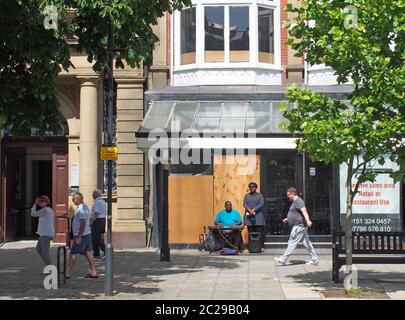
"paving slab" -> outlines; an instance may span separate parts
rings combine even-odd
[[[105,275],[104,260],[96,260],[96,265],[99,275],[99,279],[83,279],[88,267],[84,258],[80,256],[72,274],[72,278],[57,290],[46,290],[43,286],[42,263],[35,251],[36,241],[25,241],[16,243],[8,243],[0,248],[0,299],[95,299],[162,300],[223,300],[238,299],[247,300],[324,299],[319,292],[326,289],[343,288],[343,282],[333,283],[331,277],[331,258],[328,254],[320,256],[321,261],[319,266],[306,266],[307,255],[295,255],[290,258],[291,265],[281,266],[275,263],[273,254],[269,254],[270,250],[254,255],[245,254],[238,256],[222,256],[192,249],[178,250],[171,250],[171,262],[160,262],[158,250],[115,250],[114,255],[114,287],[115,295],[111,297],[104,297],[104,287]],[[405,300],[405,264],[400,265],[360,265],[358,272],[359,287],[365,290],[384,290],[392,300]],[[52,261],[56,263],[56,246],[51,246]],[[345,274],[341,271],[342,281]]]

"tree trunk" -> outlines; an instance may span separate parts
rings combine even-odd
[[[347,196],[346,201],[347,205],[346,214],[346,228],[345,232],[346,258],[346,276],[347,282],[345,279],[345,289],[352,289],[352,243],[352,207],[353,201],[352,186],[353,164],[353,160],[349,161],[347,176],[346,186]]]
[[[347,202],[346,223],[345,239],[346,249],[346,273],[347,273],[346,277],[351,280],[352,274],[352,237],[352,197],[350,192],[348,192]],[[350,284],[350,289],[352,288],[351,285],[351,281]]]

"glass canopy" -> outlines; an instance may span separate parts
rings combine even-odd
[[[192,129],[198,132],[209,131],[215,133],[221,133],[225,131],[242,131],[247,132],[251,130],[256,130],[256,133],[289,133],[284,129],[280,129],[279,125],[284,119],[279,108],[283,101],[228,102],[214,101],[215,102],[193,101],[153,101],[138,132],[148,132],[155,129],[164,130],[168,132],[181,132],[188,129]]]

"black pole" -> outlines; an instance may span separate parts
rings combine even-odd
[[[112,160],[108,160],[107,165],[108,196],[107,203],[108,203],[107,220],[107,243],[106,250],[105,273],[105,296],[113,296],[113,258],[112,235]],[[113,28],[111,20],[109,21],[108,40],[108,93],[107,97],[108,101],[107,110],[108,115],[107,130],[107,146],[112,146],[112,136],[113,132],[112,128],[113,120],[113,99],[114,95],[113,80],[113,48],[114,44],[113,37]]]
[[[160,232],[160,261],[165,261],[170,262],[170,251],[168,239],[168,182],[169,170],[166,165],[159,165],[159,185],[160,193],[159,191],[160,201],[160,216],[159,222],[160,228],[159,226]]]

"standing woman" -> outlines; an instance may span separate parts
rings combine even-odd
[[[36,250],[44,262],[45,266],[52,264],[49,253],[50,243],[55,236],[54,219],[54,213],[50,205],[50,201],[47,195],[42,195],[36,199],[31,210],[31,217],[39,217],[39,221],[38,225],[37,234],[40,236],[37,243]]]
[[[248,228],[249,233],[252,232],[260,232],[261,236],[261,242],[262,249],[264,248],[265,232],[265,218],[263,210],[264,210],[264,198],[262,194],[257,191],[257,184],[254,182],[249,182],[249,193],[246,194],[244,198],[243,205],[246,211],[245,212],[244,223]]]

